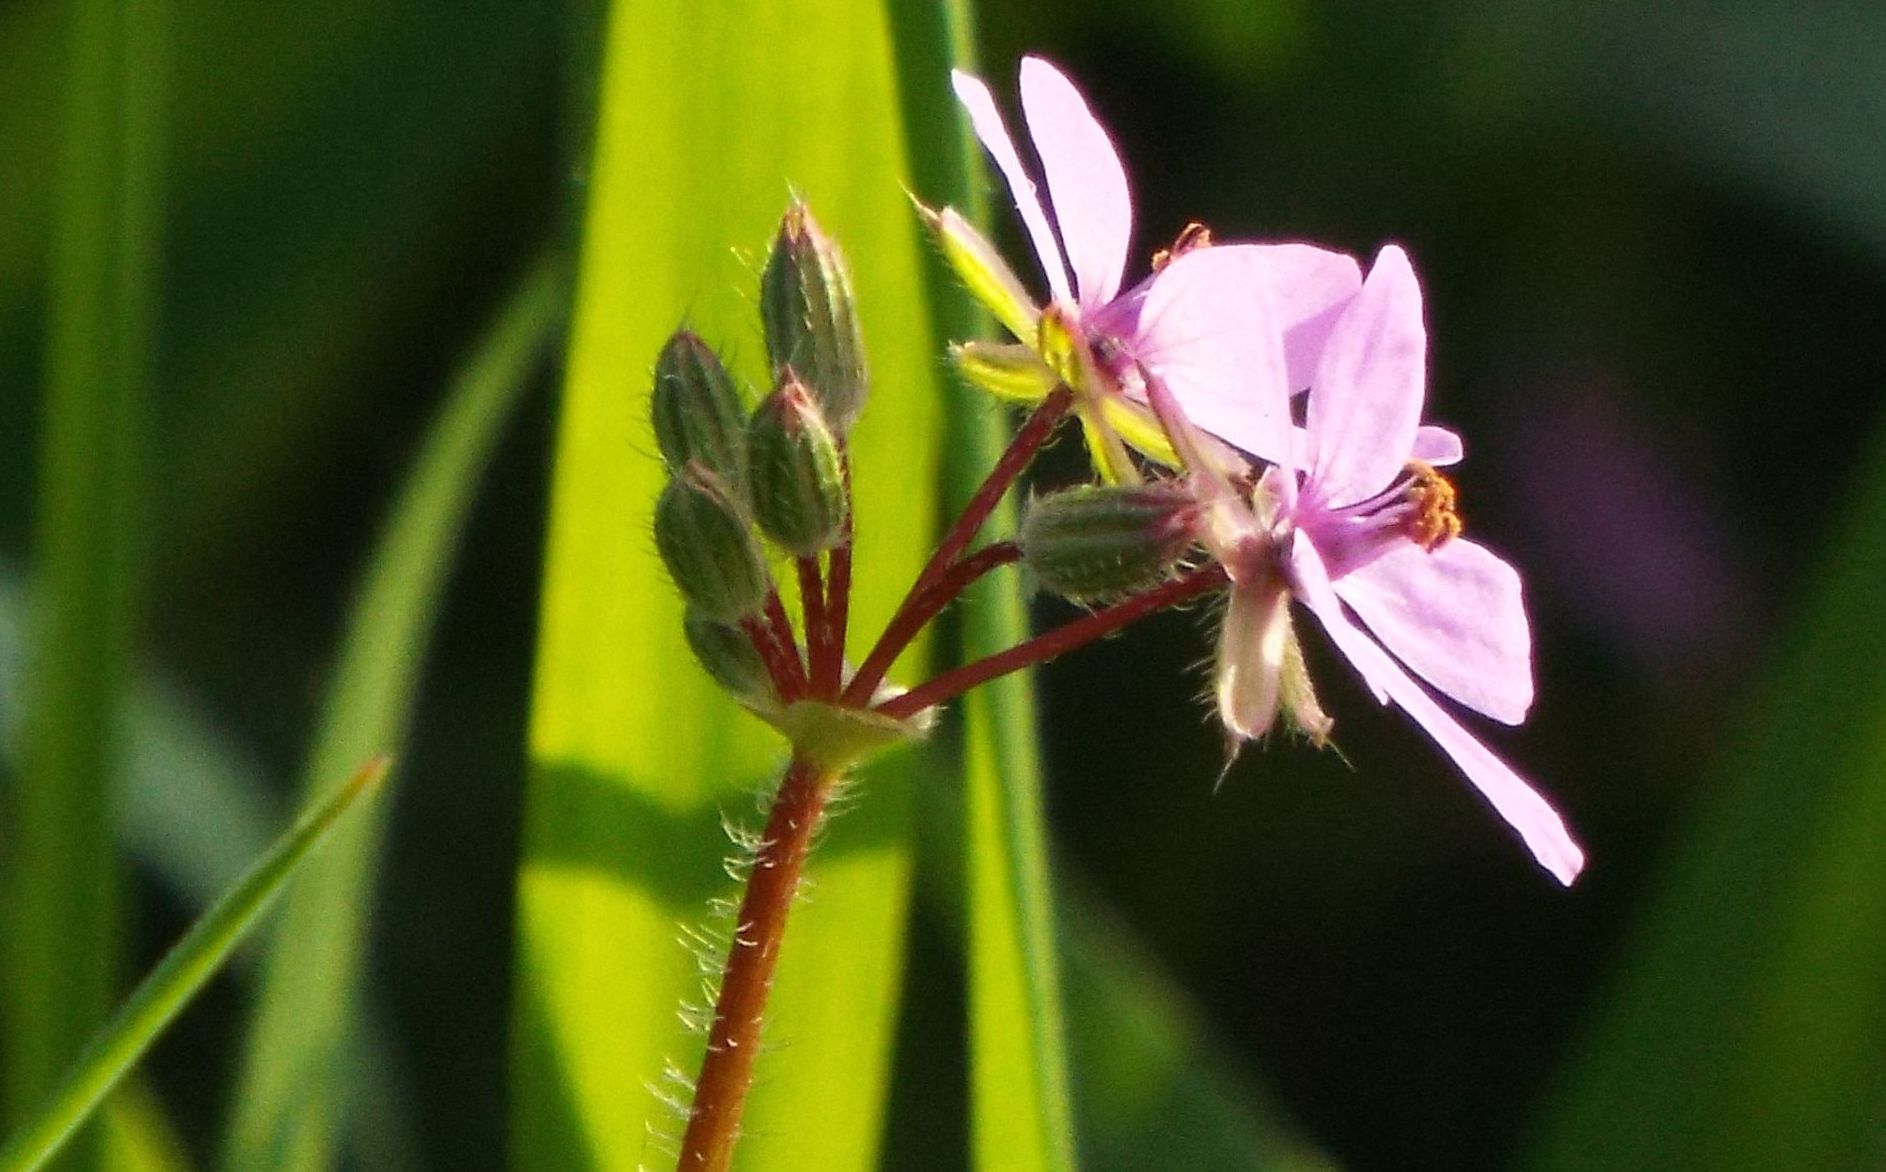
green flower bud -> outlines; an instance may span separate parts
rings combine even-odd
[[[690,330],[681,329],[670,337],[657,359],[651,409],[654,431],[663,458],[671,469],[680,469],[693,460],[701,463],[737,491],[741,481],[745,412],[734,380],[711,348]]]
[[[837,442],[807,387],[787,373],[787,381],[759,406],[747,429],[748,479],[756,520],[769,538],[796,556],[810,556],[839,543],[848,505]]]
[[[1157,585],[1169,576],[1195,540],[1199,506],[1189,492],[1175,482],[1165,481],[1136,485],[1086,485],[1035,499],[1026,513],[1018,537],[1027,564],[1045,589],[1078,602],[1134,594]]]
[[[724,481],[698,461],[686,464],[664,490],[656,505],[654,530],[658,552],[680,592],[703,618],[730,624],[759,611],[766,601],[770,582],[759,545],[741,508],[735,503]]]
[[[691,610],[684,619],[684,634],[690,648],[701,665],[720,686],[749,707],[769,710],[778,704],[770,674],[763,659],[746,633],[739,627],[708,619]]]
[[[803,203],[795,201],[785,214],[762,275],[760,301],[765,341],[776,380],[789,368],[810,385],[831,428],[840,435],[847,433],[863,408],[868,387],[864,351],[846,265],[836,245],[820,229]]]

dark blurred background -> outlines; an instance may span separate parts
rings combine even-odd
[[[1202,615],[1167,616],[1052,666],[1043,676],[1051,812],[1068,870],[1114,906],[1196,1001],[1215,1038],[1332,1157],[1350,1168],[1493,1168],[1511,1162],[1661,859],[1743,721],[1875,430],[1886,359],[1886,7],[1856,2],[1799,8],[1776,0],[1363,2],[1058,0],[982,12],[982,71],[1006,95],[1021,52],[1048,55],[1080,81],[1126,157],[1137,200],[1141,260],[1196,218],[1221,237],[1305,238],[1367,254],[1387,240],[1408,246],[1424,279],[1433,344],[1429,414],[1467,437],[1458,479],[1469,531],[1523,568],[1538,646],[1539,700],[1527,727],[1488,738],[1560,803],[1592,859],[1570,893],[1544,877],[1411,725],[1377,706],[1311,637],[1312,660],[1346,760],[1282,742],[1248,752],[1214,793],[1222,748],[1200,696],[1209,641]],[[581,95],[594,85],[592,12],[493,2],[264,6],[175,3],[157,428],[165,464],[150,537],[149,660],[288,797],[356,573],[451,370],[530,256],[568,226],[583,192]],[[444,613],[395,815],[394,858],[377,928],[377,982],[431,1168],[496,1168],[501,1163],[509,916],[554,380],[547,374],[489,478]],[[15,583],[28,547],[58,19],[46,0],[0,3],[0,552]],[[227,982],[160,1049],[155,1072],[194,1144],[211,1142],[238,1020]],[[193,910],[155,874],[137,887],[147,961]]]

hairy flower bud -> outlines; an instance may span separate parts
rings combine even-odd
[[[835,439],[808,387],[787,372],[786,381],[758,407],[749,424],[747,432],[747,480],[751,489],[755,517],[766,536],[796,556],[811,556],[840,542],[847,505],[841,459]]]
[[[737,490],[741,484],[745,415],[736,384],[713,350],[695,334],[683,328],[672,335],[657,358],[651,405],[653,428],[663,458],[671,469],[680,469],[691,461],[699,462]]]
[[[749,707],[768,708],[778,704],[771,677],[762,657],[747,634],[738,627],[706,618],[691,609],[684,619],[684,635],[698,662],[720,686]]]
[[[1167,578],[1195,540],[1199,507],[1187,490],[1170,481],[1135,485],[1087,485],[1035,499],[1025,515],[1017,537],[1027,564],[1045,589],[1078,602],[1140,593]]]
[[[835,243],[822,232],[803,203],[795,201],[786,212],[762,274],[760,303],[765,340],[775,379],[791,368],[810,386],[831,428],[839,435],[847,433],[863,408],[867,391],[864,351],[846,264]]]
[[[770,583],[759,545],[744,514],[723,481],[699,461],[687,463],[664,489],[656,505],[654,530],[658,551],[679,591],[703,618],[730,623],[757,612],[764,606]]]

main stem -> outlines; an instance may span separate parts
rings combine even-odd
[[[750,873],[723,972],[714,1018],[677,1167],[679,1172],[724,1172],[729,1168],[759,1046],[763,1016],[787,920],[813,836],[834,780],[830,773],[796,758],[780,783],[759,851]]]

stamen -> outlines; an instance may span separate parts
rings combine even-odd
[[[1213,244],[1210,228],[1196,221],[1191,221],[1183,228],[1170,248],[1160,250],[1153,255],[1150,268],[1156,273],[1177,258],[1197,249],[1209,247]]]
[[[1463,522],[1459,514],[1456,488],[1432,466],[1422,461],[1410,461],[1406,468],[1411,478],[1404,492],[1406,499],[1413,507],[1405,522],[1405,532],[1415,542],[1431,553],[1463,532]]]

